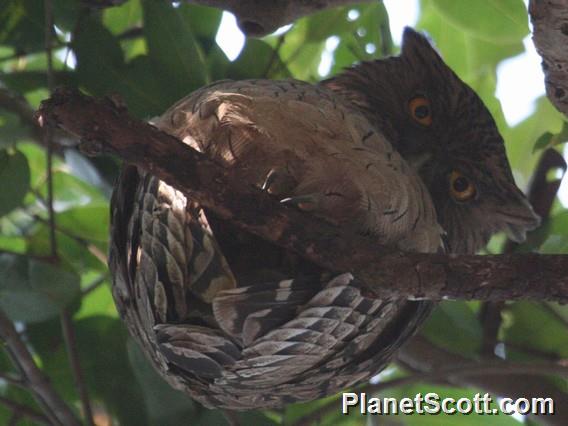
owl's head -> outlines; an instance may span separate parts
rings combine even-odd
[[[513,241],[524,241],[526,231],[537,227],[539,220],[524,195],[515,184],[505,151],[504,142],[491,115],[477,94],[447,66],[425,36],[407,27],[403,33],[402,53],[398,56],[359,64],[322,83],[347,98],[363,112],[387,138],[411,166],[417,170],[430,192],[437,211],[439,221],[446,232],[450,251],[456,253],[472,253],[483,247],[494,233],[504,230]]]

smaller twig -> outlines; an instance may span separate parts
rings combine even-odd
[[[221,411],[227,422],[229,426],[240,426],[240,424],[237,413],[233,411],[224,409]]]
[[[504,301],[500,301],[496,302],[486,302],[482,304],[479,316],[483,331],[481,347],[480,352],[482,356],[486,357],[495,355],[495,348],[498,342],[498,338],[499,332],[502,322],[501,312],[505,305]]]
[[[278,39],[275,46],[270,58],[264,71],[262,75],[264,79],[265,78],[268,78],[271,70],[275,63],[277,58],[279,57],[279,53],[282,45],[283,45],[285,38],[285,34],[281,34],[278,38]]]
[[[55,232],[55,214],[53,206],[53,155],[54,151],[53,134],[53,127],[48,125],[44,127],[44,131],[43,135],[47,149],[46,161],[47,177],[47,203],[49,223],[49,230],[50,252],[53,259],[57,259],[57,244]],[[45,10],[45,48],[47,59],[47,84],[49,92],[52,94],[55,86],[53,68],[52,46],[53,22],[53,7],[52,0],[44,0]]]
[[[109,278],[108,273],[104,273],[106,274],[102,274],[87,285],[86,285],[84,289],[82,289],[82,295],[83,297],[89,294],[96,289],[101,285]]]
[[[25,253],[15,251],[3,248],[0,249],[0,254],[7,254],[15,256],[25,256],[30,259],[34,259],[35,260],[48,262],[51,260],[49,256],[41,256]]]
[[[16,426],[23,416],[21,413],[17,412],[13,412],[8,422],[7,426]]]
[[[546,311],[558,321],[563,324],[568,328],[568,319],[562,315],[554,309],[547,303],[541,303],[539,306],[546,310]]]
[[[25,382],[22,378],[15,375],[11,373],[6,373],[0,372],[0,380],[2,380],[8,383],[8,384],[20,387],[25,387]]]
[[[20,371],[33,395],[44,411],[51,424],[57,425],[74,426],[79,426],[80,424],[75,415],[70,408],[60,397],[52,386],[48,377],[36,365],[31,354],[10,320],[0,308],[0,339],[4,341],[6,349],[14,364]]]
[[[0,403],[11,410],[15,415],[11,418],[21,419],[21,417],[26,417],[35,422],[39,424],[44,424],[49,425],[50,423],[48,419],[42,414],[25,405],[21,404],[17,402],[4,397],[0,396]]]
[[[23,124],[30,128],[34,139],[40,141],[43,136],[43,130],[38,124],[34,117],[34,111],[28,103],[25,98],[5,88],[0,88],[0,107],[17,115]]]
[[[505,350],[507,354],[512,350],[517,352],[521,352],[524,354],[529,355],[533,358],[547,361],[557,363],[561,365],[566,365],[567,360],[557,353],[538,349],[538,348],[531,347],[526,344],[521,344],[509,342],[506,342],[505,346]]]
[[[552,375],[557,374],[568,378],[568,367],[563,366],[555,363],[517,363],[501,361],[483,361],[485,362],[472,363],[461,365],[455,365],[448,368],[439,369],[423,373],[418,373],[375,384],[368,384],[356,389],[356,393],[361,393],[376,394],[387,389],[413,384],[419,382],[437,383],[444,382],[446,378],[464,377],[480,375],[507,375],[516,374],[539,375]],[[337,411],[338,400],[333,400],[328,403],[321,406],[317,409],[293,423],[293,426],[307,426],[333,412]]]
[[[74,329],[71,316],[68,310],[64,309],[60,316],[64,340],[75,384],[80,397],[84,417],[87,425],[90,426],[94,426],[93,417],[89,396],[80,364],[79,354],[78,354]]]
[[[57,225],[55,225],[55,231],[59,232],[64,235],[72,239],[84,247],[95,257],[100,261],[106,265],[107,257],[105,253],[96,246],[88,241]],[[41,222],[49,226],[50,226],[50,222],[44,218],[36,214],[32,214],[32,216],[36,221]]]

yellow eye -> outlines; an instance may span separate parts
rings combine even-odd
[[[471,200],[476,194],[476,188],[474,184],[466,177],[458,171],[454,170],[450,175],[449,182],[449,190],[450,194],[454,200],[461,202],[465,202]]]
[[[432,123],[432,118],[431,114],[430,101],[426,97],[422,96],[416,96],[409,101],[408,105],[410,114],[415,121],[424,126],[429,127]]]

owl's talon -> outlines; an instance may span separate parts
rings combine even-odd
[[[272,168],[268,173],[261,187],[262,190],[275,195],[279,194],[283,195],[288,194],[292,191],[293,188],[297,186],[297,183],[295,179],[286,169],[282,168]]]
[[[309,194],[305,195],[297,196],[285,198],[280,201],[281,204],[289,205],[293,205],[303,210],[315,210],[319,204],[319,198],[317,194]]]
[[[269,191],[270,187],[275,181],[277,177],[278,173],[275,169],[271,169],[267,175],[261,187],[262,191]]]

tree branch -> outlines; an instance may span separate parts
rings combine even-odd
[[[558,255],[518,254],[482,256],[469,255],[405,254],[388,247],[382,247],[370,238],[350,233],[291,207],[284,206],[263,191],[232,178],[232,171],[219,165],[175,138],[129,115],[125,108],[108,99],[96,100],[73,90],[59,90],[40,107],[39,118],[43,124],[61,127],[82,139],[84,148],[93,153],[108,152],[146,170],[180,190],[223,219],[232,222],[240,228],[273,243],[298,253],[305,258],[331,271],[339,272],[350,271],[368,285],[369,290],[379,297],[399,296],[411,298],[446,299],[512,300],[529,299],[568,302],[568,256]]]
[[[74,380],[80,399],[86,426],[94,426],[93,418],[93,414],[87,388],[82,371],[76,342],[72,316],[67,309],[64,309],[60,316],[62,331],[66,349]]]
[[[50,423],[46,417],[40,413],[27,406],[11,400],[7,398],[0,396],[0,404],[8,408],[19,418],[23,417],[27,417],[28,419],[33,420],[36,424],[49,425]]]
[[[537,372],[531,367],[540,363],[526,364],[526,371],[508,372],[512,374],[495,374],[491,371],[487,374],[440,376],[455,386],[479,388],[496,395],[513,398],[550,397],[555,401],[555,415],[538,416],[539,420],[549,425],[559,426],[568,424],[568,394],[559,389],[552,381],[545,380],[541,377],[533,373]],[[449,352],[431,343],[425,338],[421,336],[416,336],[398,351],[398,359],[405,365],[416,371],[427,374],[444,369],[449,366],[471,365],[472,361],[460,355]],[[497,361],[480,360],[480,370],[485,364],[495,367]],[[561,373],[550,370],[550,374]]]
[[[25,98],[5,88],[0,87],[0,108],[11,112],[17,115],[25,126],[31,129],[32,137],[37,141],[41,141],[42,137],[43,131],[34,118],[34,112],[28,103]]]
[[[374,384],[370,383],[356,389],[356,393],[364,393],[376,395],[387,389],[419,383],[435,383],[444,382],[482,376],[503,376],[515,374],[539,375],[543,376],[557,374],[568,378],[568,368],[555,363],[521,363],[505,361],[488,361],[481,363],[469,361],[464,363],[434,369],[427,372],[420,372]],[[337,400],[332,400],[294,422],[292,426],[310,426],[327,415],[337,413]]]
[[[6,348],[14,363],[19,369],[27,384],[27,386],[32,392],[36,400],[44,410],[50,421],[53,425],[79,426],[80,423],[75,415],[68,405],[61,399],[51,384],[48,377],[37,367],[28,349],[18,334],[9,318],[0,309],[0,337],[6,346]]]
[[[39,125],[34,117],[34,111],[25,98],[20,95],[13,92],[8,89],[0,87],[0,109],[3,109],[16,115],[24,126],[29,129],[32,140],[39,145],[45,147],[44,138],[44,131]],[[54,145],[54,153],[60,155],[63,150],[61,145]],[[58,137],[55,139],[59,140],[62,139]]]
[[[547,1],[537,0],[529,0],[529,12],[533,28],[533,41],[538,52],[543,59],[542,66],[545,76],[546,93],[557,109],[568,116],[568,50],[566,46],[568,42],[568,0],[551,0]]]

